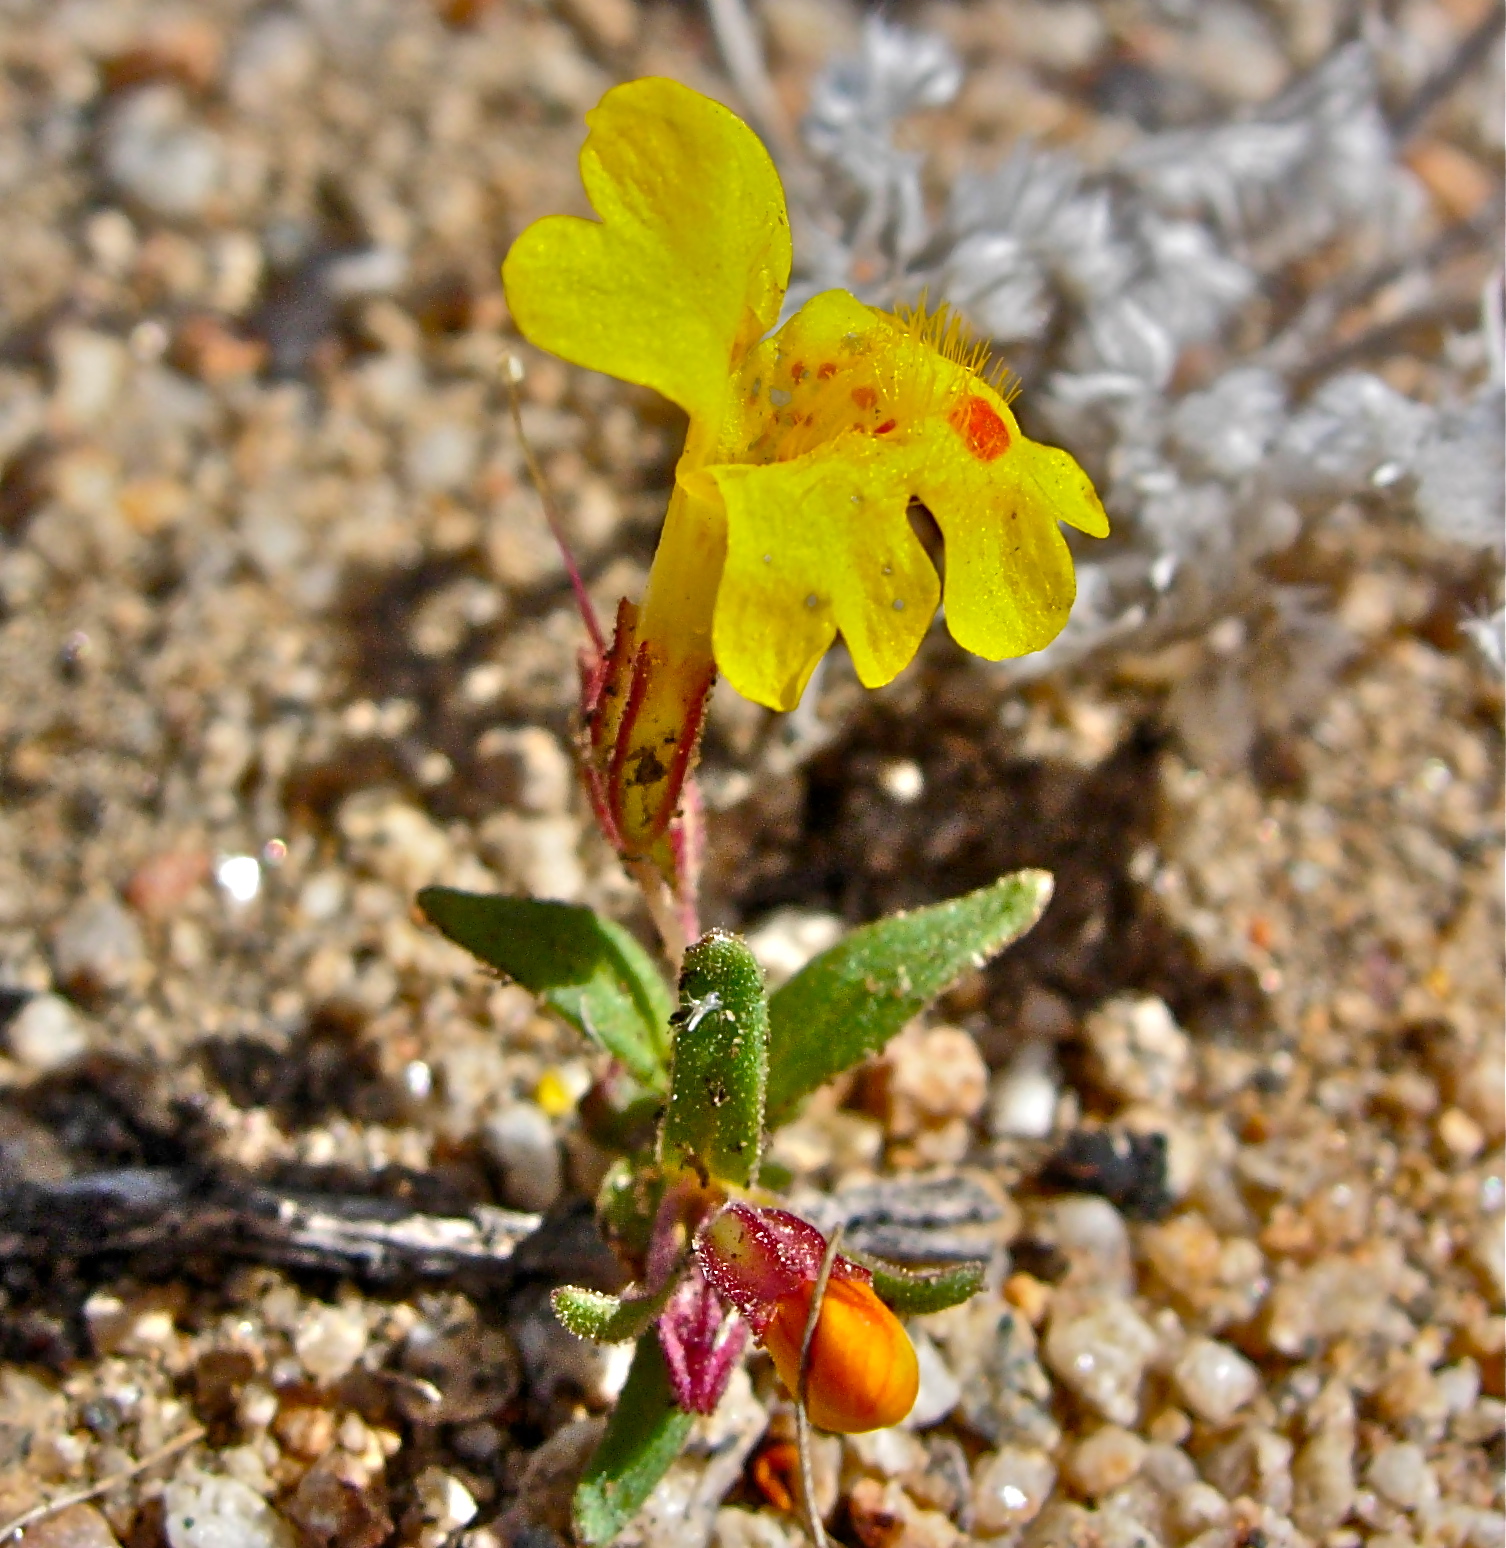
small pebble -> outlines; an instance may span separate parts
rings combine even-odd
[[[166,1534],[171,1548],[294,1548],[295,1534],[262,1497],[237,1479],[209,1475],[190,1465],[183,1467],[163,1491]]]
[[[863,1469],[884,1478],[894,1478],[911,1471],[923,1471],[927,1464],[927,1455],[924,1445],[908,1429],[887,1428],[844,1437],[844,1444]]]
[[[1481,1281],[1497,1307],[1506,1301],[1506,1236],[1503,1232],[1501,1220],[1497,1217],[1480,1226],[1466,1245],[1465,1255],[1475,1268]]]
[[[1139,1475],[1164,1495],[1170,1495],[1196,1480],[1198,1476],[1196,1464],[1179,1445],[1160,1442],[1146,1447]]]
[[[967,1427],[995,1446],[1008,1444],[1054,1450],[1062,1435],[1051,1411],[1052,1385],[1037,1357],[1036,1338],[1029,1324],[1015,1309],[988,1295],[978,1295],[974,1300],[933,1320],[930,1325],[943,1333],[949,1367],[961,1384],[958,1416]]]
[[[1459,1107],[1448,1107],[1437,1118],[1436,1130],[1440,1144],[1449,1155],[1465,1162],[1473,1160],[1485,1146],[1485,1135],[1480,1125]]]
[[[308,1470],[283,1506],[289,1517],[318,1548],[375,1548],[390,1536],[393,1526],[383,1501],[383,1492],[357,1483],[361,1475],[346,1459],[326,1458]]]
[[[1322,1431],[1306,1442],[1297,1454],[1292,1466],[1293,1497],[1292,1508],[1293,1518],[1301,1530],[1317,1537],[1331,1531],[1342,1523],[1353,1505],[1355,1490],[1353,1461],[1354,1435],[1351,1426],[1338,1426]]]
[[[509,1403],[520,1387],[519,1359],[508,1336],[500,1330],[470,1321],[449,1322],[438,1314],[413,1326],[402,1348],[401,1369],[408,1380],[394,1386],[394,1398],[405,1416],[419,1425],[461,1424],[490,1418]],[[575,1347],[596,1355],[595,1347],[573,1339],[561,1328],[559,1333]],[[591,1360],[587,1369],[597,1370],[600,1360]],[[577,1373],[567,1370],[561,1379],[571,1380]]]
[[[788,1533],[784,1524],[766,1511],[756,1511],[728,1505],[717,1512],[712,1540],[712,1548],[794,1548],[797,1541],[804,1545],[803,1533],[797,1540]]]
[[[912,1499],[898,1482],[883,1484],[871,1477],[855,1481],[849,1493],[848,1510],[854,1532],[862,1544],[881,1544],[885,1548],[951,1548],[964,1540],[957,1528],[941,1513],[924,1509]]]
[[[477,1514],[478,1506],[475,1499],[459,1479],[437,1467],[429,1467],[422,1471],[415,1482],[415,1490],[424,1519],[439,1533],[448,1535],[469,1524]]]
[[[1486,1038],[1484,1047],[1452,1080],[1453,1101],[1478,1124],[1488,1143],[1499,1144],[1506,1138],[1506,1071],[1498,1038]]]
[[[16,1542],[26,1548],[119,1548],[118,1540],[104,1516],[91,1505],[76,1503],[25,1527],[24,1534],[17,1534]]]
[[[453,868],[453,850],[445,833],[422,811],[382,790],[361,792],[345,801],[338,812],[338,824],[354,862],[397,888],[405,896],[445,877]]]
[[[996,1535],[1027,1524],[1038,1515],[1049,1497],[1056,1478],[1056,1469],[1045,1451],[1034,1448],[1005,1447],[994,1453],[984,1453],[974,1465],[973,1506],[975,1530],[986,1535]]]
[[[1273,1287],[1268,1303],[1268,1339],[1280,1354],[1297,1357],[1336,1337],[1362,1338],[1394,1326],[1398,1337],[1405,1336],[1389,1302],[1402,1262],[1394,1244],[1380,1243],[1355,1256],[1334,1255],[1317,1262]]]
[[[353,1368],[364,1352],[367,1344],[367,1326],[357,1309],[337,1306],[315,1306],[303,1315],[294,1334],[294,1347],[305,1369],[313,1379],[323,1385],[336,1383]]]
[[[1054,1200],[1031,1213],[1030,1232],[1037,1240],[1053,1245],[1067,1257],[1071,1267],[1067,1285],[1127,1298],[1136,1286],[1129,1232],[1123,1217],[1108,1200],[1080,1193]]]
[[[416,492],[426,494],[453,492],[462,488],[473,475],[479,451],[479,427],[462,421],[439,420],[422,428],[408,443],[403,468],[409,485]]]
[[[1478,1364],[1472,1359],[1466,1359],[1436,1372],[1435,1378],[1438,1397],[1446,1414],[1456,1415],[1472,1408],[1479,1396],[1481,1388],[1481,1377]]]
[[[1438,1481],[1422,1447],[1407,1443],[1389,1446],[1373,1455],[1366,1472],[1366,1482],[1381,1496],[1400,1509],[1413,1510],[1434,1504],[1439,1498]]]
[[[1189,1408],[1199,1417],[1218,1428],[1227,1425],[1238,1411],[1256,1395],[1260,1388],[1260,1375],[1253,1365],[1229,1345],[1206,1338],[1196,1338],[1190,1341],[1174,1369],[1174,1379]]]
[[[1145,1226],[1138,1235],[1137,1244],[1142,1255],[1155,1269],[1167,1286],[1183,1297],[1189,1298],[1201,1288],[1215,1283],[1219,1278],[1221,1245],[1219,1236],[1199,1213],[1190,1211],[1159,1224]]]
[[[43,994],[28,999],[6,1028],[5,1036],[11,1055],[25,1067],[41,1073],[61,1068],[86,1054],[90,1045],[90,1033],[85,1021],[68,1001],[57,995]]]
[[[149,919],[162,920],[174,915],[208,876],[210,869],[210,856],[203,851],[168,850],[151,856],[138,865],[126,885],[125,896],[131,907]]]
[[[1146,1455],[1146,1444],[1139,1436],[1116,1425],[1105,1425],[1074,1446],[1066,1465],[1067,1477],[1081,1493],[1092,1498],[1097,1498],[1121,1487],[1137,1474]]]
[[[484,823],[480,836],[483,857],[495,862],[502,874],[514,882],[524,894],[543,899],[571,901],[579,897],[587,883],[579,851],[581,826],[573,816],[528,816],[508,810],[497,814]]]
[[[318,66],[318,41],[306,21],[291,11],[271,10],[253,18],[242,31],[232,53],[227,74],[228,95],[242,112],[257,116],[268,113],[303,89]]]
[[[1180,1540],[1192,1538],[1227,1519],[1230,1512],[1229,1504],[1219,1491],[1203,1481],[1194,1481],[1181,1488],[1172,1498],[1169,1511],[1171,1522]]]
[[[194,218],[204,213],[219,190],[225,171],[225,148],[217,133],[189,119],[185,100],[179,88],[155,84],[131,93],[114,108],[105,127],[102,156],[107,175],[120,191],[156,215],[171,219]]]
[[[1084,1300],[1059,1296],[1054,1304],[1043,1348],[1044,1359],[1056,1376],[1102,1417],[1119,1425],[1132,1425],[1138,1416],[1140,1383],[1145,1367],[1160,1347],[1158,1338],[1127,1302],[1116,1298]]]
[[[61,418],[71,427],[80,428],[94,424],[111,411],[124,387],[130,368],[128,349],[119,339],[97,331],[67,325],[54,330],[49,339],[56,381],[54,404]]]
[[[1046,1138],[1053,1130],[1059,1091],[1059,1083],[1049,1044],[1036,1041],[1025,1044],[994,1083],[989,1114],[990,1132],[997,1138]]]
[[[329,1409],[312,1403],[293,1402],[282,1405],[273,1425],[274,1433],[284,1449],[296,1457],[312,1463],[322,1457],[334,1446],[337,1426],[335,1414]]]
[[[529,1389],[536,1398],[547,1401],[562,1389],[578,1389],[599,1398],[618,1376],[609,1349],[569,1334],[554,1314],[547,1298],[541,1296],[514,1312],[510,1322]]]
[[[888,1069],[887,1090],[890,1134],[904,1136],[914,1134],[919,1128],[954,1118],[971,1119],[982,1107],[987,1095],[988,1071],[974,1039],[966,1031],[941,1025],[928,1029],[910,1028],[891,1041],[883,1057]]]
[[[1032,1327],[1039,1327],[1044,1321],[1052,1300],[1052,1287],[1027,1273],[1017,1272],[1009,1276],[1004,1285],[1002,1292],[1004,1299],[1017,1308]]]
[[[1468,1409],[1456,1414],[1450,1427],[1450,1435],[1464,1444],[1485,1444],[1506,1433],[1506,1403],[1497,1398],[1481,1397]]]
[[[558,1140],[548,1117],[533,1103],[511,1103],[488,1117],[483,1128],[483,1144],[503,1172],[504,1196],[512,1207],[543,1212],[558,1198],[563,1188],[563,1172]]]
[[[58,980],[71,990],[82,993],[115,992],[130,986],[144,964],[144,948],[140,928],[128,910],[112,896],[83,900],[71,910],[60,925],[53,942],[53,961]]]
[[[1185,1033],[1177,1025],[1165,1002],[1156,997],[1132,998],[1124,997],[1111,1000],[1087,1018],[1084,1030],[1097,1079],[1105,1089],[1125,1101],[1169,1104],[1189,1088],[1191,1081],[1191,1046]]]
[[[1159,1445],[1173,1447],[1180,1446],[1190,1435],[1192,1426],[1188,1415],[1179,1408],[1168,1407],[1160,1410],[1153,1416],[1146,1430],[1153,1442]]]
[[[492,728],[477,742],[476,753],[479,760],[501,759],[510,765],[510,778],[504,777],[504,783],[518,806],[524,811],[541,816],[557,816],[567,812],[575,782],[574,767],[556,737],[541,727],[524,727],[516,729]]]

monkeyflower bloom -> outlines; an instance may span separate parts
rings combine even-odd
[[[757,136],[726,108],[677,83],[652,77],[613,88],[590,114],[579,169],[598,220],[556,215],[534,223],[513,244],[502,273],[514,322],[530,342],[577,364],[655,389],[687,412],[690,426],[643,604],[622,603],[611,653],[586,679],[587,782],[607,834],[626,857],[653,855],[667,876],[675,864],[664,844],[694,755],[706,698],[718,668],[740,693],[773,709],[791,710],[839,630],[866,687],[887,684],[913,659],[941,600],[954,639],[992,661],[1041,649],[1063,628],[1076,591],[1072,562],[1058,522],[1104,537],[1108,520],[1087,477],[1067,453],[1026,439],[976,348],[949,316],[881,312],[836,289],[816,296],[774,333],[792,265],[788,219],[779,176]],[[929,509],[946,545],[943,584],[907,516],[913,500]]]
[[[914,1349],[897,1318],[872,1290],[870,1271],[837,1254],[827,1282],[804,1373],[804,1398],[812,1424],[832,1432],[853,1433],[892,1426],[908,1415],[918,1392],[918,1364]],[[801,1359],[807,1325],[827,1243],[815,1227],[787,1211],[733,1202],[709,1219],[697,1237],[695,1259],[704,1280],[740,1312],[772,1358],[780,1378],[793,1396],[802,1393]]]

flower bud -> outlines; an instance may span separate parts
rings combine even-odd
[[[811,1422],[825,1431],[855,1433],[892,1426],[908,1415],[918,1394],[919,1374],[916,1353],[901,1323],[865,1281],[832,1278],[828,1281],[809,1354],[805,1398]],[[793,1393],[799,1393],[801,1351],[815,1285],[805,1284],[779,1302],[761,1338],[784,1384]]]
[[[852,1433],[892,1426],[911,1411],[918,1389],[918,1362],[902,1324],[872,1290],[868,1271],[840,1255],[833,1260],[809,1354],[805,1395],[811,1421],[823,1430]],[[704,1225],[697,1239],[696,1258],[707,1280],[742,1312],[771,1355],[782,1380],[793,1395],[799,1392],[804,1334],[827,1243],[815,1227],[788,1212],[732,1203]]]

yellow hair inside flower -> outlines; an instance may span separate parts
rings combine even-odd
[[[772,334],[790,270],[789,228],[779,179],[758,138],[727,109],[672,81],[648,78],[612,89],[590,115],[581,176],[600,221],[550,216],[522,233],[503,266],[507,298],[517,325],[531,341],[576,363],[657,389],[688,411],[691,426],[636,634],[645,664],[640,703],[645,741],[668,745],[676,697],[703,691],[710,659],[741,693],[778,710],[794,707],[818,661],[840,631],[865,686],[886,684],[911,661],[942,601],[950,633],[968,650],[994,660],[1042,649],[1066,623],[1076,584],[1060,521],[1102,537],[1108,522],[1089,480],[1068,454],[1027,439],[954,315],[885,314],[838,290],[821,293]],[[946,544],[943,583],[910,525],[912,501],[931,511]]]

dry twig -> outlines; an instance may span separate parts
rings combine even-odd
[[[40,1503],[0,1527],[0,1545],[4,1545],[36,1523],[72,1506],[85,1503],[136,1477],[204,1437],[207,1432],[202,1425],[193,1425],[148,1455],[88,1486]]]

